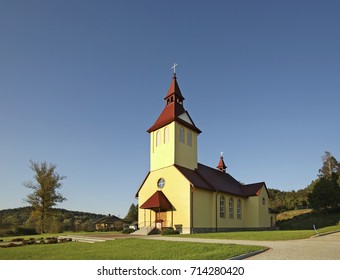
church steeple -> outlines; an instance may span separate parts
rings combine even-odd
[[[183,105],[184,98],[177,82],[176,72],[175,71],[168,91],[164,99],[165,101],[165,107],[153,125],[146,131],[150,133],[150,169],[151,171],[174,165],[182,166],[194,170],[197,168],[197,137],[201,132],[196,126],[189,114],[185,109]]]

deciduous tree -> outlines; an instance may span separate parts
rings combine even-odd
[[[330,152],[326,151],[324,155],[322,157],[323,165],[321,169],[319,171],[319,177],[331,177],[333,173],[340,175],[340,164],[336,159]]]
[[[40,232],[44,233],[45,223],[49,216],[51,208],[58,203],[60,203],[67,199],[57,192],[57,191],[62,185],[61,181],[67,177],[59,175],[56,171],[56,165],[50,164],[43,162],[42,163],[30,161],[30,168],[34,171],[35,175],[34,176],[35,182],[29,181],[24,183],[24,186],[28,188],[33,190],[33,192],[27,196],[26,200],[32,207],[32,215],[37,218],[37,222]]]

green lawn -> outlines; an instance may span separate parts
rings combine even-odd
[[[280,240],[287,240],[302,239],[311,237],[317,234],[314,230],[279,230],[277,231],[252,231],[232,232],[210,233],[199,234],[177,235],[178,237],[189,238],[199,238],[224,239],[245,240],[271,241]],[[340,230],[340,225],[332,226],[318,229],[318,234],[334,231]]]
[[[177,242],[171,242],[128,238],[91,244],[78,242],[71,242],[62,244],[40,245],[29,245],[20,247],[6,248],[0,248],[0,260],[219,260],[226,259],[247,253],[263,249],[263,247],[256,246],[230,245]]]

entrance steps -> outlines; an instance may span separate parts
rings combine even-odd
[[[143,227],[132,233],[130,234],[135,235],[133,234],[138,235],[148,235],[157,234],[161,233],[159,229],[151,227]]]

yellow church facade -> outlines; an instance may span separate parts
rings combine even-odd
[[[211,167],[198,163],[198,136],[201,132],[197,127],[183,105],[184,99],[177,82],[175,73],[165,99],[165,107],[156,121],[148,131],[150,135],[150,170],[136,194],[138,201],[138,219],[139,233],[147,234],[153,231],[168,228],[175,229],[182,233],[211,232],[248,229],[263,229],[273,227],[276,219],[268,210],[268,192],[264,182],[243,185],[227,173],[222,154],[216,168]]]

